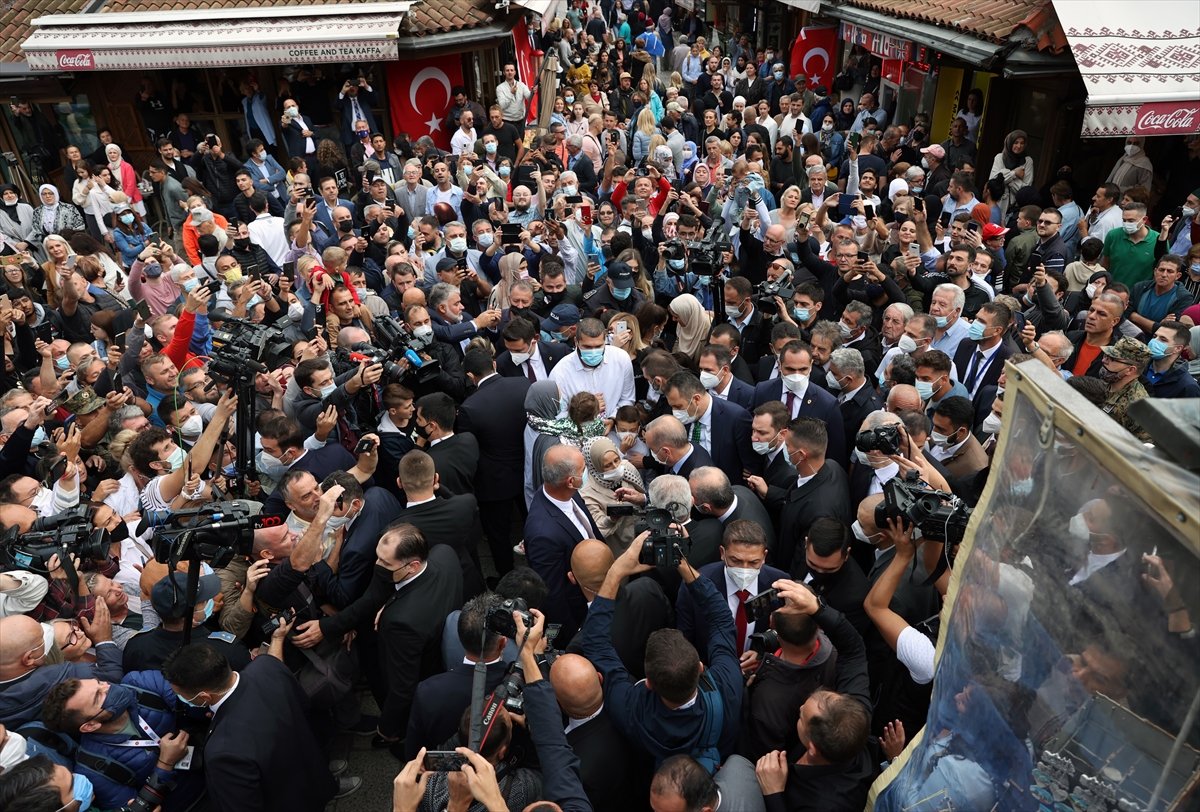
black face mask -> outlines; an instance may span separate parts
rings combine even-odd
[[[123,541],[129,537],[129,532],[127,523],[121,520],[115,528],[109,531],[109,536],[110,542],[119,542]]]
[[[380,565],[375,565],[373,569],[375,578],[389,583],[393,581],[393,572]]]
[[[565,291],[561,291],[553,293],[548,293],[543,291],[544,298],[549,304],[554,305],[561,303],[565,295]]]
[[[529,308],[523,307],[510,306],[509,311],[510,311],[510,315],[514,317],[526,315],[529,311]]]
[[[353,229],[353,221],[349,219],[340,221],[337,224],[338,231],[342,233],[350,233]]]
[[[250,251],[250,242],[249,238],[235,238],[234,243],[235,248],[239,251]]]

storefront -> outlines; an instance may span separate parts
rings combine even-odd
[[[138,6],[131,0],[106,4],[108,12],[47,15],[33,20],[31,34],[20,43],[32,78],[20,84],[21,95],[49,124],[56,137],[55,152],[73,143],[87,156],[99,147],[98,132],[106,127],[137,167],[154,156],[153,139],[171,128],[174,113],[187,112],[200,132],[216,134],[240,156],[247,138],[246,88],[251,82],[263,96],[266,115],[255,118],[271,129],[277,155],[286,155],[278,127],[283,98],[302,94],[301,77],[327,99],[335,98],[344,80],[363,77],[375,92],[368,106],[378,128],[391,138],[412,108],[407,88],[396,89],[389,72],[393,66],[421,65],[442,71],[422,97],[424,119],[445,117],[453,86],[463,84],[473,98],[491,99],[503,55],[512,52],[512,22],[520,19],[524,9],[498,11],[490,0],[447,0],[431,5],[421,2],[338,3],[295,6],[261,4],[250,17],[244,8],[178,8],[169,13],[119,10]],[[57,155],[46,173],[56,183],[62,176]],[[335,110],[329,116],[327,135],[337,133],[341,123]]]

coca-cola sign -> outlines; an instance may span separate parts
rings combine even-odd
[[[92,52],[87,49],[77,49],[73,50],[62,50],[56,51],[56,60],[58,68],[64,70],[95,70],[95,61]]]
[[[1138,135],[1163,135],[1188,134],[1200,131],[1200,101],[1193,102],[1156,102],[1142,104],[1138,109],[1133,132]]]

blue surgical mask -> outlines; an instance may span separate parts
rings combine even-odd
[[[673,270],[682,270],[686,264],[686,260],[681,258],[682,259],[671,259],[667,260],[668,267]]]
[[[31,447],[35,448],[42,443],[48,440],[44,427],[40,426],[35,431],[33,437]]]
[[[473,174],[473,166],[469,164],[465,164],[462,168],[463,174],[468,177]]]
[[[55,366],[59,371],[64,371],[68,369],[69,365],[69,359],[65,354],[54,360]]]
[[[497,142],[485,142],[485,151],[489,154],[493,154],[497,152],[498,146]]]
[[[254,294],[248,301],[246,305],[246,310],[250,311],[259,304],[263,304],[263,299],[258,294]]]
[[[511,173],[511,167],[507,166],[502,166],[498,169],[498,173],[500,177],[505,178],[509,177]]]
[[[1156,359],[1162,359],[1168,355],[1169,347],[1167,343],[1157,338],[1152,338],[1147,345],[1151,358]]]
[[[407,236],[410,241],[414,239],[416,234],[416,231],[414,227],[410,225],[407,230]]]
[[[190,699],[184,697],[184,696],[177,694],[177,698],[186,705],[193,708],[204,708],[208,705],[197,703],[194,696]]]
[[[135,219],[134,215],[129,213],[120,215],[119,219],[123,224],[127,225],[131,225],[134,223]]]
[[[183,466],[186,455],[182,447],[176,446],[170,457],[166,461],[171,467],[171,472],[177,471]]]
[[[972,341],[978,342],[983,340],[986,329],[981,321],[976,320],[968,327],[967,338]]]
[[[605,353],[604,348],[596,348],[592,349],[580,349],[579,353],[582,363],[586,366],[592,368],[598,367],[602,363]]]
[[[810,317],[810,311],[808,308],[794,307],[792,311],[793,317],[800,322],[807,322]]]
[[[207,622],[210,619],[214,612],[215,606],[215,599],[209,599],[203,607],[203,618],[201,623]]]
[[[928,401],[932,396],[934,389],[934,385],[930,382],[917,380],[914,385],[917,390],[919,395],[923,401]]]
[[[557,342],[565,342],[566,338],[562,332],[549,331],[541,331],[541,336],[544,341]]]
[[[73,773],[72,794],[72,799],[79,802],[79,808],[80,812],[84,812],[91,807],[95,795],[93,786],[90,780],[85,776],[77,773]]]
[[[613,288],[612,293],[615,300],[623,301],[629,298],[632,292],[632,288]]]
[[[200,280],[193,278],[183,282],[181,286],[185,292],[190,292],[196,289],[200,284]]]
[[[567,184],[562,187],[562,192],[567,196],[572,196],[576,195],[578,190],[576,185],[572,184]]]
[[[326,386],[320,388],[320,396],[323,401],[330,396],[335,392],[337,387],[332,383]]]
[[[935,320],[937,328],[945,328],[949,322],[949,318],[946,316],[935,316]]]

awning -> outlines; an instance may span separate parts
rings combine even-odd
[[[780,0],[785,5],[793,7],[803,11],[814,13],[818,13],[820,9],[821,0]]]
[[[1200,132],[1200,16],[1195,3],[1172,0],[1094,0],[1087,2],[1057,0],[1054,4],[1088,94],[1082,132],[1083,137],[1112,137],[1187,134]]]
[[[240,9],[172,11],[169,16],[158,12],[103,13],[50,15],[32,20],[36,30],[22,45],[31,71],[135,70],[356,61],[397,60],[400,24],[414,2],[396,2],[256,8],[251,11]]]

